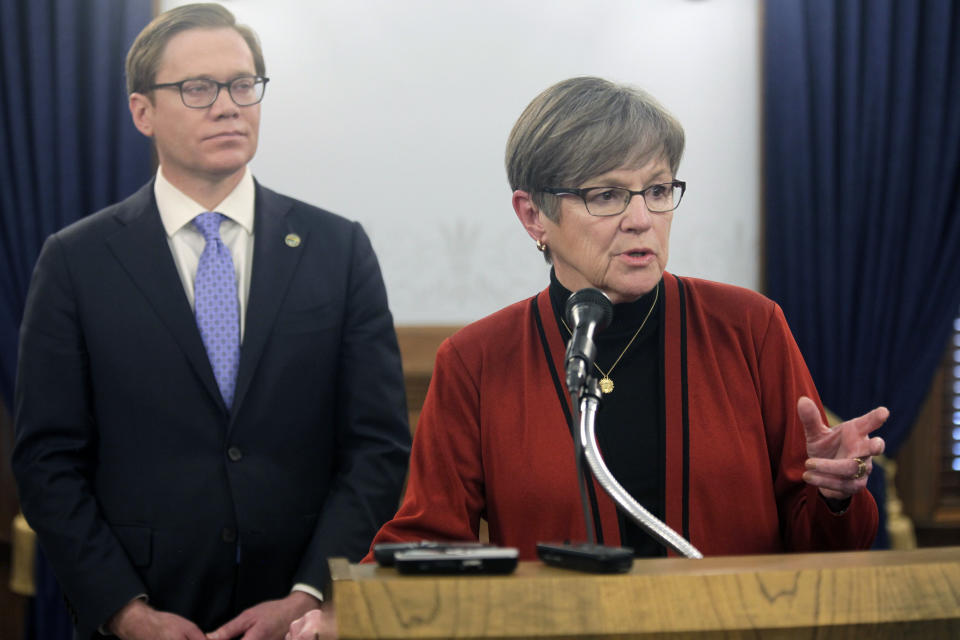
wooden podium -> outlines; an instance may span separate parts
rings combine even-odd
[[[505,576],[408,576],[374,565],[353,565],[342,559],[332,559],[333,599],[341,639],[446,638],[617,638],[763,638],[845,639],[960,638],[960,546],[919,550],[713,557],[700,560],[673,558],[635,560],[631,573],[615,575],[586,574],[552,568],[537,562],[522,562],[515,573]]]

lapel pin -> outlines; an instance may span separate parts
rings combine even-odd
[[[287,246],[293,248],[298,247],[301,243],[301,238],[298,234],[290,233],[285,236],[284,241]]]

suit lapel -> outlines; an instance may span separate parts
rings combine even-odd
[[[263,187],[257,183],[256,188],[256,200],[254,226],[254,250],[244,338],[241,348],[241,356],[234,402],[234,417],[248,391],[298,262],[308,241],[307,229],[291,212],[293,202]]]
[[[108,246],[178,343],[203,384],[225,411],[225,407],[217,385],[191,309],[169,247],[153,193],[153,180],[121,205],[116,217],[121,229],[106,239]]]

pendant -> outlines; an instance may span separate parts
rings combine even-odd
[[[614,389],[614,385],[613,381],[609,377],[605,375],[599,382],[600,389],[603,394],[607,394],[611,393]]]

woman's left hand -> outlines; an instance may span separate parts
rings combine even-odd
[[[872,456],[882,454],[886,445],[881,437],[869,437],[870,433],[882,426],[889,416],[889,410],[884,407],[878,407],[861,416],[841,423],[832,428],[823,423],[818,407],[810,398],[800,397],[797,406],[798,415],[805,429],[808,459],[803,477],[804,481],[818,488],[824,497],[835,500],[844,500],[866,487],[867,479],[873,468]]]

